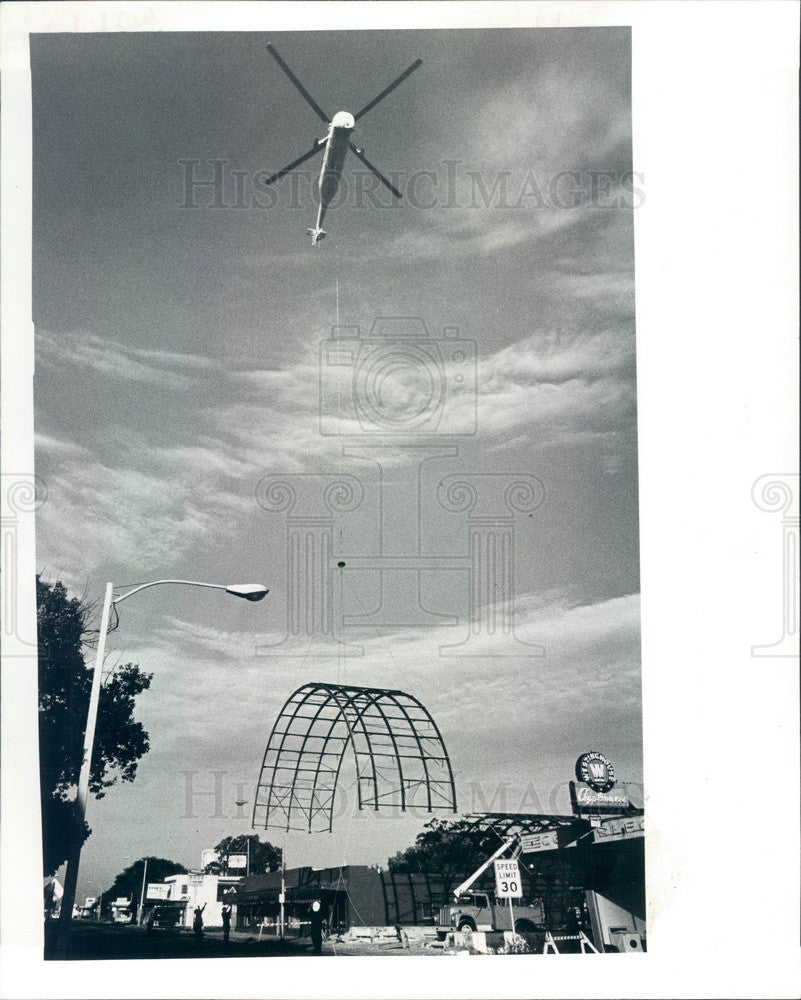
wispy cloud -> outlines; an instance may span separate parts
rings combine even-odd
[[[239,515],[254,511],[256,485],[266,472],[320,471],[341,468],[336,439],[320,434],[320,381],[330,374],[319,368],[316,345],[301,346],[301,360],[282,368],[230,372],[225,376],[226,392],[197,408],[192,426],[175,442],[167,442],[158,426],[145,430],[116,426],[111,436],[99,426],[96,447],[49,427],[39,433],[38,444],[51,498],[40,516],[41,547],[56,563],[89,573],[93,564],[109,551],[133,568],[155,563],[172,563],[205,537],[225,538]],[[507,451],[526,442],[535,447],[572,446],[602,442],[612,472],[618,435],[632,428],[635,408],[633,338],[629,331],[557,332],[542,329],[479,359],[475,396],[468,394],[461,409],[450,403],[449,430],[464,434],[477,418],[478,437],[487,451]],[[135,364],[124,369],[135,381],[201,379],[213,367],[192,356],[138,351]],[[99,373],[118,353],[115,347],[96,336],[82,341],[48,342],[47,353],[54,365],[85,365]],[[339,434],[360,437],[363,428],[349,408],[339,414]],[[439,377],[452,386],[459,371],[453,363],[442,360]],[[389,464],[408,461],[407,449],[400,447],[385,457]]]
[[[534,446],[573,445],[590,437],[605,437],[632,428],[636,401],[633,379],[633,340],[608,331],[585,335],[536,333],[482,360],[479,366],[479,424],[491,447],[510,446],[522,432]]]
[[[197,355],[137,348],[87,331],[72,331],[58,334],[39,330],[36,338],[37,364],[57,372],[66,364],[97,373],[123,382],[155,385],[167,388],[185,388],[197,383],[198,376],[221,369],[214,361]]]

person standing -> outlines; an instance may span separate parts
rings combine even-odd
[[[202,945],[203,939],[203,921],[202,914],[206,906],[205,902],[202,907],[196,907],[194,910],[193,929],[195,937],[196,943],[198,947]]]
[[[315,900],[312,904],[311,911],[311,928],[310,933],[314,954],[321,954],[322,942],[322,932],[323,914],[321,904],[319,900]]]
[[[230,935],[231,917],[231,907],[225,904],[222,909],[222,922],[224,943],[228,944]]]

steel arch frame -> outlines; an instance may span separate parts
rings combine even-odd
[[[297,689],[288,698],[275,720],[264,754],[253,807],[252,827],[280,827],[287,831],[331,832],[337,783],[348,746],[352,748],[356,763],[358,808],[422,808],[429,813],[440,809],[456,813],[455,785],[450,761],[439,729],[427,709],[415,698],[404,691],[312,682]],[[420,791],[424,789],[424,801],[419,801]]]

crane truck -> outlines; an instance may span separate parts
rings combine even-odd
[[[545,915],[542,899],[534,899],[529,904],[509,906],[507,902],[498,902],[493,894],[482,891],[471,891],[471,887],[490,865],[506,851],[511,848],[511,858],[516,859],[520,853],[519,838],[505,838],[501,847],[470,876],[454,889],[454,902],[439,908],[436,920],[437,937],[443,941],[450,931],[494,931],[513,930],[521,934],[532,933],[545,929]]]

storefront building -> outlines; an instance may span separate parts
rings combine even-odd
[[[176,925],[191,928],[195,908],[199,907],[203,909],[202,916],[204,926],[208,928],[218,928],[222,926],[222,909],[224,905],[233,903],[235,886],[241,881],[240,876],[229,876],[194,872],[171,875],[160,883],[148,883],[145,911],[149,911],[155,906],[176,908],[181,911]]]

